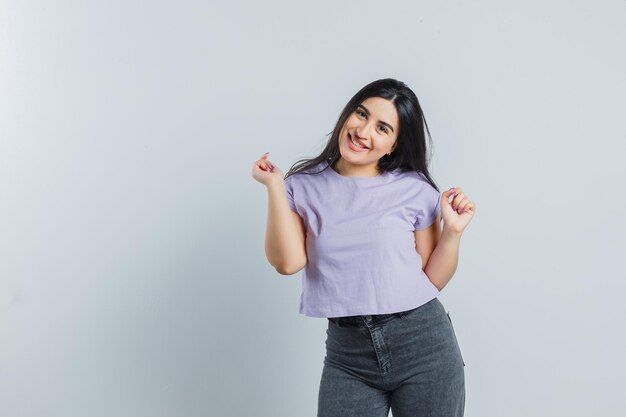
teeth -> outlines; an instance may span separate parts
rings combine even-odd
[[[359,144],[350,136],[350,139],[352,143],[356,146],[360,148],[365,148],[365,147]]]

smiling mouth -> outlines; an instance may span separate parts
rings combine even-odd
[[[369,149],[369,148],[361,144],[349,133],[348,134],[348,138],[352,143],[354,146],[360,149]]]

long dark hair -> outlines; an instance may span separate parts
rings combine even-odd
[[[305,174],[318,174],[324,171],[312,172],[305,172],[323,162],[329,163],[324,169],[332,168],[340,157],[338,138],[342,128],[348,118],[365,99],[372,97],[378,97],[386,99],[393,103],[399,116],[399,129],[396,147],[393,152],[380,158],[378,167],[381,172],[392,171],[398,168],[402,171],[414,171],[422,174],[429,183],[439,192],[438,188],[428,172],[428,166],[431,155],[431,147],[428,147],[429,154],[427,155],[425,128],[432,146],[432,140],[429,130],[417,97],[413,91],[403,82],[390,78],[375,80],[368,84],[355,94],[345,106],[333,130],[327,134],[331,136],[323,151],[317,157],[301,159],[295,162],[286,174],[284,178],[300,173]]]

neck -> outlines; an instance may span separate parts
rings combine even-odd
[[[340,174],[344,176],[370,176],[372,177],[380,175],[381,173],[378,168],[377,164],[373,165],[365,166],[360,166],[354,165],[347,163],[342,157],[335,163],[335,170]]]

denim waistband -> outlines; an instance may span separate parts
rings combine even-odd
[[[358,315],[351,316],[333,317],[329,317],[328,320],[340,326],[352,326],[365,325],[365,323],[374,323],[378,324],[386,322],[396,318],[402,317],[412,310],[403,311],[394,313],[384,314]]]

